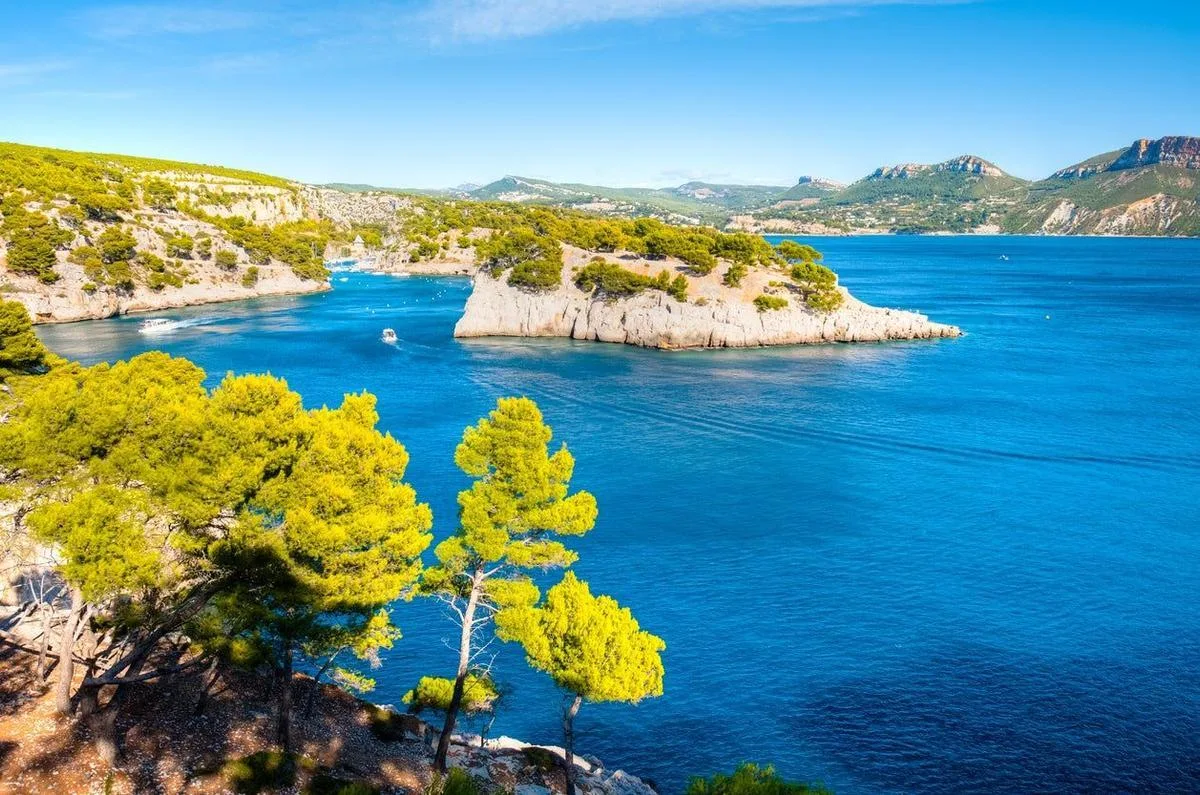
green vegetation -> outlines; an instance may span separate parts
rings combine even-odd
[[[294,185],[286,180],[252,172],[228,168],[122,155],[86,153],[0,142],[0,186],[5,190],[16,188],[24,191],[31,201],[50,201],[55,199],[109,194],[123,199],[127,208],[134,194],[136,176],[148,172],[162,172],[195,177],[211,175],[256,185],[293,189]],[[157,179],[149,179],[142,187],[153,201],[161,201],[168,194],[160,183],[169,184]]]
[[[18,302],[0,300],[0,383],[9,376],[16,374],[29,374],[40,370],[51,360],[51,356],[35,333],[29,316],[23,305]]]
[[[249,266],[243,276],[241,282],[244,288],[252,288],[257,284],[259,277],[259,268],[256,266]]]
[[[215,263],[220,267],[226,270],[233,270],[237,268],[238,262],[238,258],[236,252],[228,249],[221,249],[215,252],[214,259]]]
[[[800,289],[808,306],[816,311],[827,312],[835,310],[841,306],[845,298],[837,286],[837,276],[833,271],[818,262],[823,258],[820,252],[810,246],[786,240],[777,245],[779,253],[791,266],[789,272],[791,279]],[[756,304],[761,312],[780,307],[774,306],[760,305],[756,298]]]
[[[226,763],[220,770],[235,792],[250,795],[278,790],[292,786],[295,782],[298,769],[312,769],[316,764],[306,757],[278,751],[262,751]]]
[[[786,298],[767,294],[761,294],[754,299],[753,304],[760,313],[770,311],[778,310],[786,308],[789,304]]]
[[[165,239],[166,250],[169,257],[188,259],[192,257],[195,246],[195,241],[190,235],[180,232],[169,236]]]
[[[10,498],[25,506],[30,536],[57,549],[70,595],[70,618],[60,638],[75,653],[58,667],[58,709],[70,715],[76,702],[89,715],[119,712],[123,697],[100,702],[102,690],[166,677],[176,670],[169,640],[185,630],[195,661],[205,661],[235,646],[256,650],[250,657],[268,661],[282,681],[291,681],[293,658],[301,657],[320,669],[331,656],[345,652],[369,660],[396,637],[386,607],[416,584],[432,519],[402,478],[408,457],[401,444],[377,431],[373,396],[351,394],[338,409],[303,410],[299,396],[270,376],[228,377],[212,391],[203,388],[204,373],[187,361],[150,352],[114,365],[59,365],[42,374],[12,379],[14,401],[0,430],[0,465],[7,473]],[[27,371],[34,360],[20,322],[8,321],[3,349]],[[78,621],[85,613],[106,630],[111,642],[76,645]],[[291,687],[279,688],[279,747],[289,748]],[[85,673],[72,700],[76,659]]]
[[[74,235],[40,212],[29,212],[9,204],[0,206],[4,211],[4,222],[0,227],[0,231],[7,239],[7,264],[11,271],[35,276],[44,283],[54,283],[60,276],[53,270],[57,262],[57,250],[72,240]]]
[[[447,678],[437,677],[422,677],[415,688],[404,695],[403,703],[408,704],[413,711],[418,713],[427,709],[446,712],[452,703],[455,681]],[[500,695],[494,683],[488,677],[468,673],[465,679],[459,708],[468,714],[489,711]]]
[[[144,225],[150,213],[191,217],[215,226],[260,265],[273,258],[290,266],[303,279],[325,279],[322,255],[326,242],[337,233],[331,223],[305,221],[266,227],[242,218],[213,217],[202,209],[209,204],[231,206],[245,186],[269,187],[295,191],[299,188],[288,181],[238,170],[133,157],[72,152],[0,143],[0,234],[7,242],[9,270],[34,275],[46,283],[56,281],[55,251],[69,246],[77,233],[94,240],[105,265],[116,265],[107,275],[94,272],[86,274],[94,290],[102,286],[131,291],[139,281],[156,290],[183,283],[159,270],[142,270],[117,263],[131,263],[134,255],[116,250],[117,240],[107,226],[128,223]],[[208,260],[213,247],[211,234],[194,237],[179,231],[162,232],[168,258]],[[381,229],[365,226],[349,230],[379,241]],[[204,181],[213,177],[228,181],[214,191]],[[92,264],[87,252],[70,261]],[[188,180],[185,188],[172,180]],[[161,230],[160,215],[153,222]]]
[[[832,791],[819,784],[809,784],[784,781],[771,766],[763,767],[749,763],[744,763],[732,775],[718,774],[708,779],[693,778],[688,786],[687,795],[833,795]]]
[[[735,262],[730,264],[722,280],[725,285],[731,287],[738,287],[747,274],[749,268],[743,263],[739,262]]]
[[[512,204],[414,199],[414,207],[404,216],[403,227],[414,257],[424,257],[427,242],[453,234],[461,235],[477,228],[492,230],[489,236],[475,242],[476,262],[498,278],[507,271],[509,283],[533,290],[552,290],[560,285],[564,244],[595,252],[626,251],[654,259],[674,258],[683,262],[692,273],[702,276],[712,272],[722,259],[731,263],[723,279],[728,286],[738,286],[752,268],[782,269],[787,262],[763,237],[744,233],[724,233],[710,227],[679,227],[651,218],[609,219],[568,209]],[[576,274],[576,285],[611,298],[627,297],[649,289],[661,289],[682,302],[687,300],[688,278],[680,273],[665,283],[662,276],[646,277],[609,262],[593,260]]]
[[[476,244],[476,260],[496,278],[509,270],[508,283],[536,291],[555,289],[561,282],[562,256],[561,248],[553,239],[529,229],[519,228],[511,230],[498,232]]]
[[[111,226],[104,229],[97,239],[97,243],[102,261],[107,264],[118,262],[127,262],[133,259],[137,253],[136,248],[137,242],[133,235],[124,228],[117,226]]]
[[[544,602],[538,606],[522,605],[505,607],[496,614],[497,634],[502,640],[520,642],[531,666],[548,674],[560,688],[574,697],[564,713],[565,765],[568,795],[575,794],[574,735],[573,724],[583,701],[636,703],[645,698],[662,695],[664,670],[659,653],[666,647],[661,639],[641,629],[629,610],[607,596],[593,596],[587,584],[568,571],[562,580],[546,593]]]
[[[485,795],[486,790],[470,773],[460,768],[453,768],[443,775],[436,773],[433,781],[427,791],[426,795]]]
[[[423,570],[422,555],[431,542],[432,515],[403,478],[409,459],[401,443],[377,430],[374,396],[347,394],[338,408],[307,409],[283,381],[268,375],[228,375],[213,389],[193,363],[158,352],[91,368],[56,358],[42,347],[21,304],[0,301],[0,471],[5,472],[5,498],[24,519],[9,531],[8,562],[18,574],[45,565],[42,553],[22,554],[40,544],[53,549],[55,574],[64,582],[15,619],[41,623],[45,611],[65,619],[52,626],[56,707],[63,716],[78,716],[110,765],[115,762],[122,732],[142,718],[123,709],[129,691],[199,670],[270,670],[276,681],[262,696],[274,699],[275,746],[212,768],[237,792],[371,793],[371,784],[338,778],[292,749],[293,672],[298,662],[319,673],[310,690],[340,655],[370,666],[400,637],[390,614],[416,593],[442,598],[460,620],[459,668],[455,678],[423,677],[406,700],[414,706],[446,711],[450,733],[457,713],[492,710],[501,690],[474,662],[485,624],[494,617],[499,638],[521,643],[528,661],[572,697],[564,722],[568,761],[574,756],[573,722],[583,702],[634,702],[663,693],[662,640],[642,629],[629,610],[568,573],[542,597],[530,575],[571,566],[577,557],[562,540],[590,532],[598,514],[593,496],[570,488],[575,461],[564,445],[552,450],[553,435],[535,404],[526,398],[502,398],[490,415],[465,430],[454,461],[473,483],[459,494],[458,528],[435,548],[436,564]],[[378,707],[367,714],[372,733],[390,743],[421,727],[414,717]],[[479,793],[480,784],[460,770],[447,773],[443,762],[431,793]],[[550,770],[557,758],[532,748],[524,754],[529,763]],[[206,675],[197,715],[216,676]]]
[[[672,289],[672,279],[668,270],[664,270],[654,277],[645,276],[626,269],[614,263],[597,258],[576,273],[575,284],[586,292],[593,292],[601,297],[621,298],[636,295],[648,289],[655,289],[670,293]]]
[[[221,217],[210,215],[190,205],[182,205],[181,209],[198,219],[209,223],[225,232],[232,241],[246,251],[252,261],[261,265],[267,264],[273,259],[288,265],[298,277],[306,279],[321,280],[329,276],[323,260],[324,249],[334,233],[333,225],[327,221],[297,221],[269,227],[254,224],[241,217]]]
[[[551,432],[535,403],[525,398],[502,398],[488,417],[465,431],[454,458],[461,471],[475,479],[471,487],[459,493],[460,529],[434,549],[437,563],[425,571],[421,589],[450,603],[460,626],[459,652],[453,690],[435,757],[435,769],[444,773],[450,740],[465,693],[478,637],[496,610],[535,602],[539,592],[526,572],[571,566],[577,557],[558,537],[583,535],[593,528],[597,514],[596,500],[587,492],[568,493],[575,461],[565,446],[550,453]]]

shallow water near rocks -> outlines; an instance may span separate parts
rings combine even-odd
[[[579,575],[632,608],[644,626],[666,639],[667,695],[637,706],[584,705],[579,721],[578,749],[679,792],[690,775],[730,769],[743,760],[773,762],[786,776],[825,782],[841,793],[884,792],[1200,790],[1200,240],[899,238],[820,239],[829,263],[858,297],[872,303],[918,310],[968,331],[962,339],[897,344],[664,354],[622,346],[554,340],[453,340],[450,333],[470,287],[466,280],[338,274],[332,293],[156,313],[205,321],[159,337],[139,335],[135,317],[38,329],[53,350],[89,362],[126,357],[155,347],[196,360],[215,382],[226,372],[268,371],[284,377],[314,406],[364,388],[378,394],[382,426],[404,442],[412,456],[408,477],[433,508],[439,537],[454,527],[456,491],[467,483],[451,462],[460,432],[506,394],[529,394],[577,457],[575,484],[596,494],[601,510],[596,530],[579,542]],[[372,700],[395,704],[422,673],[449,674],[456,658],[444,643],[454,634],[435,603],[398,604],[394,615],[406,635],[386,657]],[[527,670],[517,649],[495,646],[495,674],[513,690],[491,733],[558,744],[560,697],[543,676]],[[379,341],[384,326],[397,330],[395,347]]]

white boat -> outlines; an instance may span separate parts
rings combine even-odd
[[[381,338],[383,342],[393,344],[397,342],[398,338],[395,331],[390,328],[385,328],[382,333]]]
[[[145,334],[162,333],[177,327],[177,321],[165,318],[151,318],[143,321],[138,328],[139,332]]]

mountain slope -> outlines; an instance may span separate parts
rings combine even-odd
[[[310,189],[280,178],[236,169],[120,155],[82,153],[0,142],[0,290],[24,303],[38,321],[71,320],[148,309],[233,299],[262,294],[308,292],[326,289],[323,253],[335,234],[331,224],[318,222],[307,198]]]
[[[1015,209],[1004,222],[1006,231],[1022,233],[1077,234],[1200,235],[1200,137],[1171,136],[1156,140],[1140,139],[1127,148],[1095,157],[1056,172],[1050,178],[1031,184],[1024,206]]]

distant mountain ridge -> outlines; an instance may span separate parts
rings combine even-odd
[[[621,216],[653,216],[680,223],[703,223],[761,232],[834,233],[867,232],[918,233],[972,232],[1056,234],[1200,235],[1200,137],[1170,136],[1157,139],[1139,139],[1127,147],[1096,155],[1034,182],[1011,175],[994,162],[969,153],[936,163],[903,163],[881,166],[849,185],[814,176],[802,176],[791,187],[728,184],[694,181],[667,188],[618,188],[548,181],[511,175],[482,186],[466,185],[443,191],[397,191],[468,199],[550,204]],[[362,190],[369,186],[339,185],[341,189]]]

